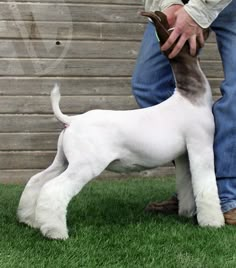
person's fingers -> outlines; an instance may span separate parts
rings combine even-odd
[[[190,54],[191,56],[195,56],[197,52],[197,39],[196,35],[194,35],[189,39],[188,43],[189,41],[190,50]]]
[[[168,56],[168,58],[171,58],[169,59],[173,58],[180,52],[184,45],[187,39],[184,35],[181,35],[180,39],[178,41],[171,52]]]
[[[174,30],[170,35],[166,42],[162,45],[161,50],[164,51],[165,51],[171,48],[171,47],[175,42],[178,38],[180,34],[175,28]]]

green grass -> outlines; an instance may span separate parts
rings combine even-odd
[[[178,267],[199,268],[236,267],[236,227],[228,226],[221,229],[201,228],[196,225],[193,220],[175,216],[153,215],[144,212],[145,207],[150,201],[166,199],[174,190],[174,179],[167,178],[158,180],[147,179],[141,180],[133,180],[95,181],[86,186],[82,191],[70,204],[68,211],[68,225],[71,237],[66,241],[51,241],[43,238],[38,231],[17,223],[15,213],[23,186],[0,186],[0,268],[15,267],[34,267],[82,267],[95,268],[99,267],[112,268],[161,267],[165,268]]]

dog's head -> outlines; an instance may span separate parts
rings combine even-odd
[[[141,15],[149,18],[152,20],[154,25],[155,25],[156,31],[160,41],[161,46],[162,45],[166,42],[170,35],[173,30],[171,30],[167,20],[167,18],[165,14],[159,11],[154,11],[156,12],[141,12]],[[192,57],[189,52],[190,51],[189,44],[190,43],[186,42],[182,49],[176,57],[186,56],[187,55],[191,57]],[[170,54],[174,47],[176,43],[174,43],[171,48],[164,52],[165,55],[168,56]],[[209,34],[209,29],[207,29],[203,31],[205,41],[208,38]],[[198,42],[197,45],[197,52],[201,47],[199,43]]]

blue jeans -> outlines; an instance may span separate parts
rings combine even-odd
[[[221,85],[221,89],[222,97],[213,105],[213,111],[216,125],[214,146],[215,160],[215,165],[218,189],[221,202],[222,211],[226,212],[236,207],[236,0],[233,0],[220,14],[212,24],[211,29],[216,33],[218,48],[222,59],[224,71],[224,80]],[[148,23],[143,39],[139,55],[133,75],[132,82],[133,93],[139,106],[143,108],[158,104],[170,97],[173,93],[175,88],[175,84],[171,68],[168,59],[160,52],[160,47],[155,34],[155,29],[152,23]]]

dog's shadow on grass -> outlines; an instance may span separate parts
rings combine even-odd
[[[147,212],[145,209],[148,204],[152,201],[160,201],[171,196],[172,191],[169,192],[164,189],[160,194],[153,189],[148,189],[148,186],[147,189],[143,188],[136,191],[129,191],[130,189],[126,191],[116,191],[109,189],[105,192],[100,192],[91,188],[89,188],[72,200],[69,206],[67,218],[68,220],[68,225],[73,228],[79,225],[93,226],[112,225],[118,225],[123,226],[132,224],[153,223],[161,224],[166,221],[171,221],[174,223],[186,223],[195,224],[196,220],[184,218],[177,215],[166,215]]]

